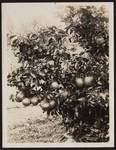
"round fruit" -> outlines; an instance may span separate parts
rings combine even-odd
[[[91,86],[93,84],[94,78],[93,76],[87,76],[89,77],[85,77],[84,80],[84,85],[87,86]]]
[[[22,104],[25,106],[29,106],[31,104],[31,100],[29,98],[25,98],[24,100],[23,98]]]
[[[82,88],[83,86],[84,85],[83,80],[82,78],[76,78],[76,83],[79,88]]]
[[[51,110],[52,109],[56,106],[56,102],[53,100],[52,99],[49,103],[50,105]]]
[[[19,92],[16,96],[16,100],[17,102],[21,102],[22,101],[24,97],[24,93],[23,92]]]
[[[65,98],[67,98],[67,97],[69,94],[70,93],[66,90],[65,90],[61,92],[61,96]]]
[[[31,104],[36,105],[40,102],[39,101],[37,97],[33,97],[31,100]]]
[[[52,82],[51,87],[51,88],[56,89],[60,86],[59,85],[56,81]]]
[[[108,23],[109,22],[109,18],[107,14],[104,14],[102,17],[105,22]]]
[[[45,111],[50,110],[50,103],[46,101],[43,102],[43,100],[40,104],[40,107]]]
[[[40,106],[47,102],[47,100],[43,100],[40,102]]]
[[[101,44],[104,43],[104,38],[102,37],[98,38],[96,38],[96,42],[97,44]]]

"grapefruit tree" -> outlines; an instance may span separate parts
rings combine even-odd
[[[108,60],[109,56],[108,54],[109,48],[108,40],[109,35],[108,30],[108,19],[104,18],[104,13],[105,13],[103,8],[97,9],[93,6],[81,7],[77,9],[71,6],[72,7],[67,7],[66,15],[62,19],[66,24],[66,30],[61,30],[54,26],[45,28],[33,33],[30,33],[24,37],[25,36],[19,36],[11,40],[11,46],[14,53],[17,58],[22,65],[20,68],[18,68],[8,75],[8,86],[16,86],[20,92],[17,94],[20,102],[22,101],[25,106],[29,106],[32,102],[36,106],[39,102],[42,109],[52,115],[58,115],[62,116],[62,121],[69,133],[76,141],[81,142],[104,142],[108,141],[109,117],[109,74],[108,70],[109,64]],[[83,47],[85,51],[78,54],[78,49],[68,46],[75,43],[76,43]],[[67,38],[68,43],[64,44]],[[75,51],[74,55],[71,53]]]

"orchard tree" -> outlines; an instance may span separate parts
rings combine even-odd
[[[89,54],[88,55],[88,59],[86,60],[85,61],[82,57],[78,58],[81,59],[80,63],[81,63],[80,67],[81,66],[80,70],[78,69],[80,76],[89,76],[93,76],[95,80],[94,84],[89,92],[89,88],[87,88],[83,90],[86,95],[85,99],[88,106],[87,107],[79,105],[84,109],[80,113],[82,117],[81,121],[86,117],[89,124],[93,119],[94,125],[92,125],[92,129],[96,124],[100,124],[105,127],[105,131],[103,128],[104,137],[105,139],[105,134],[108,132],[109,114],[109,70],[108,72],[109,66],[109,26],[108,21],[109,23],[108,13],[105,9],[104,7],[100,7],[99,9],[94,6],[83,6],[79,8],[74,7],[69,5],[66,9],[66,13],[63,17],[62,19],[66,24],[66,30],[69,35],[69,41],[73,43],[78,42],[80,46],[81,46],[85,49],[85,53]],[[90,100],[93,104],[93,108],[89,108],[89,104]],[[87,113],[87,109],[88,109],[89,113],[93,110],[91,118]],[[108,93],[104,96],[103,97],[104,94],[102,93]],[[77,132],[76,131],[76,136],[78,136]],[[79,66],[79,62],[77,61],[77,62]],[[96,127],[99,128],[99,125]],[[83,127],[84,123],[82,123]],[[81,133],[79,134],[82,134],[82,130]]]
[[[109,49],[108,38],[108,19],[103,15],[105,10],[101,7],[98,11],[95,7],[86,6],[88,7],[81,7],[77,9],[71,6],[67,7],[66,16],[62,19],[66,24],[66,30],[61,30],[54,26],[41,29],[36,32],[29,33],[25,36],[16,36],[11,38],[11,46],[15,56],[17,57],[22,66],[18,68],[8,75],[8,86],[16,86],[18,90],[16,97],[16,102],[22,102],[24,106],[29,106],[31,104],[36,105],[39,103],[43,111],[47,111],[48,115],[59,115],[62,117],[62,121],[69,133],[75,141],[82,142],[107,142],[109,138],[108,136],[109,122],[109,81],[108,65],[109,67],[108,59],[109,55],[108,54]],[[71,47],[68,45],[75,45],[77,42],[86,51],[79,54],[71,53],[79,50],[75,47]],[[65,44],[66,38],[67,40],[67,44]]]

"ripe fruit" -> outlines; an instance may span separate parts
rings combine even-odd
[[[104,38],[102,37],[98,37],[100,38],[96,38],[96,42],[97,44],[101,44],[104,43]]]
[[[16,100],[17,102],[21,102],[22,101],[24,97],[24,93],[23,92],[19,92],[16,96]]]
[[[29,106],[31,104],[31,100],[29,98],[25,98],[24,100],[23,98],[22,104],[25,106]]]
[[[93,76],[88,76],[84,78],[84,85],[87,86],[91,86],[93,84],[94,78]]]
[[[31,100],[31,104],[36,105],[40,102],[39,101],[37,97],[33,97]]]
[[[56,106],[56,102],[53,100],[52,99],[49,103],[50,105],[51,110],[52,109]]]
[[[50,103],[46,101],[42,101],[40,104],[40,107],[45,111],[50,110]]]
[[[51,88],[56,89],[60,86],[59,85],[56,81],[52,82],[51,87]]]
[[[47,102],[46,100],[42,100],[40,103],[40,106]]]
[[[82,88],[83,86],[84,85],[83,80],[82,78],[76,78],[76,83],[79,88]]]
[[[109,18],[107,14],[105,13],[102,17],[102,18],[107,24],[109,22]]]

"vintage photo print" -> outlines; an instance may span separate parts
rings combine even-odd
[[[63,2],[65,3],[2,3],[2,96],[2,132],[2,146],[7,148],[12,147],[39,147],[113,147],[114,145],[114,45],[114,16],[113,11],[114,7],[113,2],[77,2],[69,3]]]

